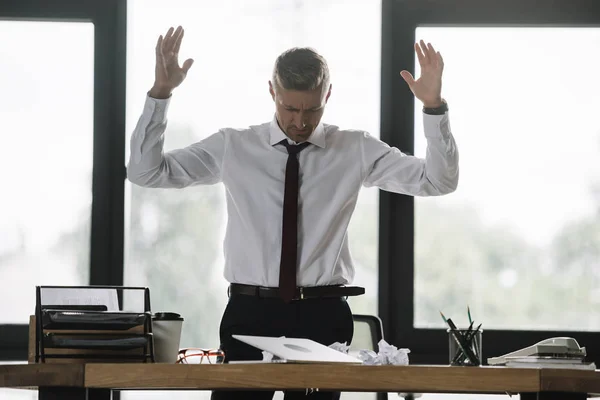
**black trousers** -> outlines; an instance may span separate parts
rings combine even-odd
[[[232,334],[239,334],[261,336],[308,338],[328,346],[335,342],[350,344],[353,334],[353,322],[352,313],[345,298],[306,299],[285,303],[277,298],[262,298],[244,295],[231,295],[221,321],[220,330],[221,347],[225,353],[225,362],[235,360],[263,360],[262,351],[254,347],[232,338]],[[261,399],[273,399],[274,391],[219,391],[212,392],[211,400]],[[308,394],[304,391],[285,391],[284,400],[301,399],[340,399],[340,393],[316,391]]]

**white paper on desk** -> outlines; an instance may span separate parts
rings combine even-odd
[[[117,289],[89,289],[83,288],[79,289],[63,288],[41,288],[41,302],[42,306],[47,305],[105,305],[108,311],[119,311],[119,305],[117,293]]]

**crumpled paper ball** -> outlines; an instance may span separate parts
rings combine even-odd
[[[364,365],[409,365],[409,359],[408,354],[410,350],[406,348],[402,348],[398,349],[396,346],[388,344],[383,338],[378,344],[379,350],[378,354],[370,350],[359,350],[358,358],[362,360]]]
[[[378,344],[379,350],[378,354],[370,350],[360,350],[357,358],[363,361],[363,364],[368,365],[408,365],[409,363],[408,353],[410,353],[410,350],[406,348],[401,348],[399,349],[395,346],[388,344],[383,338]],[[342,343],[336,342],[329,346],[329,347],[341,352],[348,354],[350,346],[346,344],[347,342]]]
[[[339,351],[343,353],[348,354],[348,353],[350,346],[346,344],[347,342],[342,343],[336,342],[332,344],[329,347],[335,350]]]
[[[271,362],[274,356],[272,353],[266,351],[262,351],[263,359],[264,362]]]

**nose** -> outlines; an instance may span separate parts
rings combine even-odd
[[[300,112],[295,114],[292,122],[295,127],[296,128],[300,130],[305,129],[307,125],[305,120],[304,113]]]

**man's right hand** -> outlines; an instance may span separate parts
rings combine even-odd
[[[154,85],[149,93],[150,97],[164,99],[169,97],[174,89],[182,83],[193,63],[193,59],[187,59],[180,68],[179,66],[178,55],[184,33],[184,29],[180,26],[175,30],[171,27],[163,39],[163,35],[159,36],[156,48],[156,56],[155,79]]]

